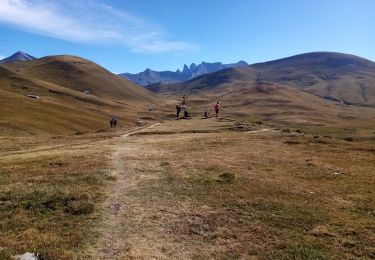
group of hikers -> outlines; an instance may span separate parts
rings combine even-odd
[[[117,117],[112,117],[110,121],[109,121],[111,129],[112,128],[113,128],[117,126],[118,121]]]
[[[188,107],[186,106],[187,96],[184,95],[180,105],[179,101],[176,105],[176,120],[179,120],[181,111],[183,112],[183,118],[185,119],[190,117],[188,110]],[[215,116],[218,117],[219,113],[220,109],[221,111],[221,106],[219,102],[218,100],[214,106]],[[210,116],[210,110],[211,109],[207,108],[204,113],[204,118],[209,118]]]
[[[182,118],[185,119],[189,118],[190,116],[187,105],[186,105],[188,97],[185,95],[184,95],[181,101],[176,104],[176,120],[178,120]],[[113,116],[109,122],[111,128],[115,128],[117,126],[118,122],[118,118],[114,116]],[[221,109],[221,106],[218,100],[214,106],[215,115],[217,118]],[[204,118],[209,118],[211,117],[209,108],[207,108],[204,113]],[[181,112],[183,113],[183,117],[180,117]]]

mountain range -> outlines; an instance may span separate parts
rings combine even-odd
[[[298,55],[278,60],[255,64],[239,68],[231,68],[222,70],[212,73],[199,76],[186,82],[171,84],[154,84],[147,87],[150,90],[161,93],[165,92],[180,93],[195,93],[207,91],[221,91],[224,89],[229,88],[237,90],[248,87],[257,83],[267,82],[291,87],[317,96],[326,99],[342,103],[360,105],[375,106],[375,63],[366,59],[352,55],[332,52],[312,52]]]
[[[204,74],[215,72],[227,68],[244,67],[249,65],[245,61],[241,61],[231,64],[224,64],[220,62],[216,62],[212,63],[203,62],[197,66],[194,62],[189,67],[185,64],[182,71],[178,69],[177,71],[160,71],[160,72],[149,69],[149,68],[142,72],[135,74],[127,73],[123,73],[119,75],[128,79],[141,86],[145,86],[157,83],[174,83],[183,82]]]

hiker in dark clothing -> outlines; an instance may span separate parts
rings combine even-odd
[[[110,121],[109,120],[110,126],[112,129],[114,126],[114,118],[112,117]]]
[[[179,119],[179,115],[180,113],[182,108],[181,107],[179,103],[177,103],[176,106],[176,119],[178,120]]]
[[[219,112],[221,108],[221,107],[219,103],[219,102],[218,100],[214,107],[216,115],[217,118],[218,116]]]
[[[116,127],[117,125],[118,119],[116,118],[118,117],[114,118],[113,127]]]

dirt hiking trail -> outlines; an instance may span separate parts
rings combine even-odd
[[[112,172],[115,181],[108,193],[108,197],[102,209],[103,219],[98,231],[99,238],[88,254],[92,259],[189,259],[215,255],[224,257],[234,244],[226,238],[228,232],[243,233],[246,229],[239,226],[237,231],[226,230],[227,218],[219,216],[226,213],[218,201],[232,199],[227,196],[221,197],[221,192],[232,193],[239,189],[231,184],[231,180],[221,174],[237,166],[236,161],[245,162],[244,151],[248,151],[247,144],[241,139],[252,140],[258,138],[261,144],[270,136],[274,136],[278,132],[265,130],[255,132],[251,135],[227,130],[233,126],[233,122],[213,118],[208,120],[193,119],[189,120],[174,120],[156,124],[120,136],[113,155]]]
[[[103,208],[104,213],[103,222],[99,230],[100,237],[94,248],[90,249],[89,255],[97,259],[118,259],[131,258],[142,259],[146,258],[163,259],[167,258],[162,252],[163,250],[162,245],[158,245],[157,237],[153,237],[152,231],[147,234],[148,238],[140,229],[145,229],[142,219],[145,212],[139,213],[139,211],[145,211],[149,210],[145,205],[142,197],[137,199],[129,194],[136,189],[139,189],[138,184],[145,181],[159,178],[155,171],[155,164],[160,162],[151,162],[146,160],[149,154],[153,154],[158,153],[157,145],[153,145],[154,140],[153,135],[163,139],[168,138],[172,143],[179,139],[196,134],[210,133],[219,131],[223,128],[227,127],[228,122],[218,122],[214,120],[183,120],[166,122],[162,124],[156,123],[147,127],[134,131],[125,134],[120,137],[113,156],[112,165],[112,176],[116,178],[115,183],[110,191]],[[152,168],[148,171],[139,169],[139,163]],[[152,149],[143,150],[142,143],[151,144]],[[135,160],[132,156],[141,157]],[[163,245],[167,242],[163,240]]]

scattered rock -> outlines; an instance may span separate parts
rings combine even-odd
[[[290,131],[290,129],[283,129],[282,132],[289,133]]]
[[[28,94],[27,97],[35,99],[39,99],[40,97],[36,95]]]
[[[320,225],[315,227],[309,232],[315,236],[320,237],[335,237],[335,234],[334,234],[327,229],[327,227]]]
[[[112,214],[117,215],[121,208],[121,204],[117,203],[111,206]]]
[[[37,260],[39,259],[37,255],[36,254],[27,252],[27,253],[20,255],[15,256],[15,259],[22,260]]]
[[[346,141],[351,142],[355,141],[354,140],[354,138],[352,137],[347,137],[343,139]]]
[[[226,172],[220,175],[219,176],[220,179],[217,181],[221,182],[232,183],[235,179],[235,175],[234,173]]]
[[[135,123],[139,126],[144,126],[146,123],[144,121],[140,120],[139,120]]]

